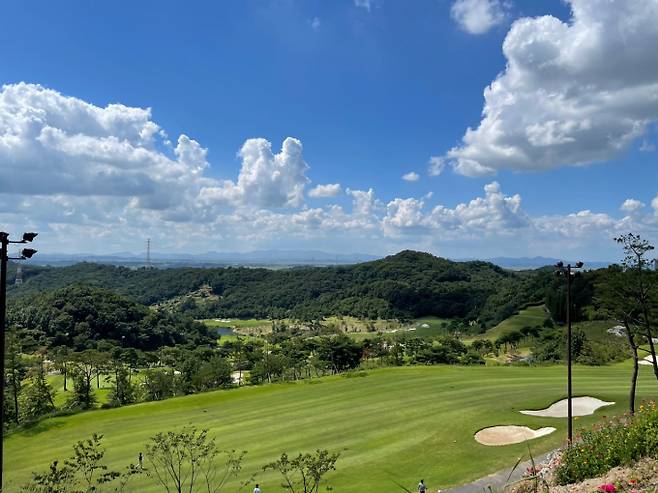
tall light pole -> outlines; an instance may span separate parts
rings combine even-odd
[[[557,275],[563,275],[566,277],[567,289],[567,308],[566,312],[567,334],[567,365],[568,411],[568,444],[571,445],[573,438],[573,409],[572,402],[573,398],[572,385],[572,333],[571,312],[572,302],[571,298],[572,286],[572,277],[576,273],[571,269],[579,269],[583,267],[583,262],[579,261],[572,267],[570,263],[565,266],[563,262],[558,262],[555,267]]]
[[[3,481],[3,466],[4,450],[3,446],[4,436],[4,426],[5,422],[4,415],[5,379],[5,350],[6,316],[6,297],[7,275],[7,266],[8,260],[23,260],[31,258],[38,251],[28,248],[22,249],[19,257],[8,257],[8,248],[9,244],[24,244],[33,241],[38,233],[24,233],[22,239],[18,241],[13,241],[9,240],[9,234],[5,232],[0,232],[0,367],[2,374],[0,380],[0,394],[2,401],[0,408],[0,491],[2,491]]]

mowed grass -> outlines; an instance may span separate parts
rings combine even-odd
[[[60,374],[56,374],[54,375],[48,375],[47,380],[48,382],[56,392],[54,399],[54,403],[57,408],[62,408],[73,393],[74,385],[74,380],[70,377],[67,378],[67,392],[63,391],[64,376]],[[105,375],[100,375],[100,388],[97,388],[95,377],[91,385],[99,405],[108,402],[110,393],[112,388],[112,383],[111,378]]]
[[[228,321],[219,321],[216,319],[205,319],[199,321],[212,328],[217,327],[229,327],[239,329],[257,329],[255,328],[271,329],[272,325],[272,321],[267,319],[225,319]]]
[[[533,427],[554,426],[559,428],[555,434],[531,442],[535,454],[563,444],[566,420],[523,416],[518,410],[542,408],[565,396],[565,367],[469,367],[439,366],[389,368],[369,371],[364,378],[327,377],[323,379],[214,392],[109,410],[100,410],[67,417],[49,419],[33,428],[12,434],[5,442],[6,492],[14,492],[34,471],[45,470],[50,460],[68,457],[74,441],[85,438],[95,432],[105,435],[108,465],[119,470],[134,461],[148,439],[157,432],[176,429],[188,424],[210,429],[221,447],[249,451],[244,469],[246,474],[256,473],[264,491],[281,493],[280,478],[270,471],[263,473],[260,468],[284,451],[292,454],[323,448],[342,453],[336,471],[328,475],[335,492],[350,493],[369,491],[396,491],[393,478],[411,488],[423,477],[432,490],[461,484],[511,465],[527,450],[524,444],[499,447],[486,447],[476,443],[472,435],[481,428],[499,424],[519,424]],[[595,417],[582,418],[576,422],[577,427],[589,425],[604,415],[626,409],[630,366],[625,363],[607,367],[576,367],[574,371],[574,390],[577,395],[589,395],[618,402],[615,406],[598,412]],[[642,371],[637,393],[643,398],[657,397],[658,386],[650,371]],[[138,478],[130,490],[144,493],[160,491],[145,478]]]
[[[517,331],[526,326],[534,327],[535,326],[542,326],[543,322],[549,317],[544,306],[539,306],[531,306],[522,310],[517,314],[506,319],[494,327],[483,334],[484,338],[491,340],[495,340],[504,334],[517,330]]]

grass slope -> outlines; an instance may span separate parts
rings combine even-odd
[[[522,310],[517,314],[506,319],[488,331],[484,335],[486,339],[495,340],[504,334],[515,330],[519,330],[526,326],[534,327],[535,326],[542,326],[543,322],[549,317],[543,304],[536,306],[531,306]]]
[[[539,368],[513,367],[444,367],[390,368],[372,371],[364,378],[329,377],[319,380],[215,392],[109,410],[96,411],[44,421],[34,428],[12,434],[5,442],[6,491],[12,493],[35,470],[44,470],[52,459],[68,457],[73,442],[95,432],[104,434],[109,465],[119,469],[135,459],[145,443],[155,432],[178,428],[189,423],[209,428],[221,447],[249,450],[245,473],[258,472],[258,479],[266,492],[280,492],[280,479],[271,473],[261,474],[260,467],[284,451],[294,453],[322,448],[343,452],[336,471],[329,476],[335,490],[344,493],[371,491],[395,491],[391,477],[411,487],[422,477],[433,490],[463,483],[510,465],[526,448],[524,444],[502,447],[487,447],[477,444],[471,436],[480,428],[498,424],[519,424],[533,427],[556,426],[559,430],[552,435],[531,442],[536,453],[561,445],[565,432],[565,420],[522,416],[518,410],[541,408],[565,396],[565,369],[559,366]],[[630,366],[624,364],[607,367],[575,367],[574,384],[576,394],[587,394],[618,402],[595,417],[579,419],[576,426],[587,425],[605,414],[622,411],[626,406]],[[642,398],[657,397],[658,387],[650,371],[642,371],[638,392]],[[130,490],[145,493],[159,491],[144,479],[139,479]]]

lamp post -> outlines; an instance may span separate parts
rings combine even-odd
[[[6,296],[7,274],[7,266],[8,260],[25,260],[31,258],[37,251],[30,248],[25,248],[21,250],[19,257],[8,257],[8,250],[9,244],[23,244],[32,242],[38,233],[24,233],[21,240],[15,241],[9,240],[9,234],[5,232],[0,232],[0,367],[2,374],[0,380],[0,394],[2,401],[2,406],[0,406],[0,491],[2,490],[3,482],[3,466],[4,450],[3,446],[4,436],[4,406],[5,384],[5,343],[6,321]]]
[[[579,261],[573,267],[570,263],[565,266],[563,262],[558,262],[555,267],[557,275],[565,275],[567,284],[567,308],[566,312],[567,334],[567,364],[568,410],[568,444],[571,445],[573,438],[573,410],[572,401],[573,397],[572,386],[572,333],[571,312],[572,300],[571,302],[572,278],[575,274],[574,269],[579,269],[583,267],[583,262]]]

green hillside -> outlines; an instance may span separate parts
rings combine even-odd
[[[495,340],[504,334],[514,331],[517,331],[526,326],[533,327],[537,326],[541,327],[545,320],[550,318],[544,305],[529,306],[518,313],[504,320],[484,334],[484,337],[491,340]]]
[[[258,472],[258,479],[266,492],[279,492],[279,478],[260,472],[260,467],[282,452],[312,451],[320,447],[342,452],[337,471],[329,476],[335,490],[344,493],[371,491],[395,491],[391,478],[412,486],[423,476],[432,490],[466,482],[509,465],[527,449],[524,444],[499,447],[487,447],[477,444],[471,436],[482,427],[500,424],[519,424],[534,427],[555,426],[559,429],[552,435],[532,442],[533,450],[538,453],[560,445],[565,435],[565,420],[524,416],[517,412],[522,409],[543,407],[563,397],[565,390],[565,369],[560,366],[540,368],[506,367],[442,367],[393,368],[372,371],[362,378],[331,377],[299,383],[254,387],[208,393],[109,410],[95,411],[43,421],[34,428],[12,434],[6,441],[7,492],[12,493],[35,470],[43,470],[51,460],[68,456],[72,443],[95,432],[104,434],[110,465],[119,469],[136,458],[148,438],[157,432],[174,429],[190,423],[209,428],[221,447],[249,450],[245,473]],[[595,418],[583,418],[576,422],[577,426],[589,425],[603,414],[623,411],[626,407],[630,369],[627,364],[604,367],[575,367],[575,394],[587,394],[618,403]],[[658,388],[650,372],[642,370],[638,394],[643,398],[656,397]],[[140,479],[132,489],[141,493],[157,492],[145,479]]]
[[[226,318],[261,319],[265,318],[310,320],[339,315],[347,315],[370,319],[411,319],[429,316],[477,320],[482,328],[490,327],[503,320],[528,301],[541,301],[540,285],[535,274],[508,272],[486,261],[454,262],[425,253],[405,251],[377,261],[348,266],[328,267],[309,267],[279,270],[239,268],[219,268],[137,269],[84,263],[62,268],[25,268],[25,282],[19,286],[10,286],[9,296],[18,297],[75,284],[82,284],[105,288],[143,304],[152,305],[175,299],[177,309],[198,319]],[[202,289],[206,297],[197,296]]]

